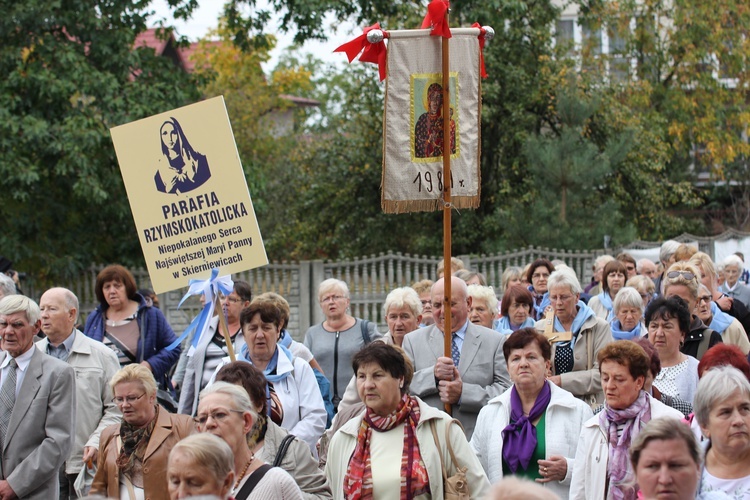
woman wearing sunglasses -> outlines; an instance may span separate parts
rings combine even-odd
[[[691,319],[689,327],[683,342],[680,346],[680,352],[700,360],[705,352],[714,345],[722,342],[721,335],[708,327],[694,314],[698,300],[698,295],[700,280],[699,270],[692,264],[685,262],[678,262],[669,267],[664,277],[664,296],[669,297],[679,297],[687,304]]]

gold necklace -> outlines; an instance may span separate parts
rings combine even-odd
[[[244,477],[249,467],[254,460],[254,454],[251,454],[251,459],[247,462],[238,478],[235,483],[233,490],[236,490]]]

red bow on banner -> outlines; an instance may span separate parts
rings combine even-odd
[[[480,72],[482,78],[487,78],[487,74],[485,69],[485,65],[484,61],[483,52],[485,45],[486,40],[485,39],[486,30],[477,22],[472,24],[472,28],[479,28],[480,32],[479,38],[480,54]]]
[[[370,62],[378,65],[380,80],[384,80],[386,76],[386,47],[384,41],[376,43],[369,43],[367,39],[368,32],[375,29],[381,29],[378,22],[373,25],[363,29],[363,34],[348,42],[343,44],[334,50],[334,52],[345,52],[350,63],[355,59],[360,52],[363,54],[359,57],[360,62]]]
[[[423,21],[421,28],[424,29],[432,27],[431,36],[441,36],[445,38],[451,38],[451,34],[448,23],[446,19],[446,14],[450,6],[449,0],[432,0],[428,5],[428,11]]]

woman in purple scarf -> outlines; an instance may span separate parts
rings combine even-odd
[[[598,362],[606,403],[603,411],[585,422],[576,453],[577,460],[575,464],[569,498],[583,500],[596,498],[636,500],[638,488],[628,456],[628,448],[645,424],[654,418],[667,417],[678,419],[683,417],[680,412],[663,404],[646,393],[643,388],[650,369],[650,360],[643,348],[629,340],[619,340],[608,345],[598,353]]]
[[[495,483],[507,475],[515,475],[539,482],[560,498],[567,499],[573,468],[578,439],[583,423],[591,417],[592,413],[588,405],[554,384],[547,381],[551,360],[551,348],[549,342],[533,328],[522,328],[508,336],[503,348],[509,374],[514,384],[508,391],[490,401],[479,413],[471,444],[491,482]]]

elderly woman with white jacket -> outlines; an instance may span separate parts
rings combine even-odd
[[[444,499],[443,463],[449,477],[456,474],[457,467],[466,468],[466,477],[471,499],[483,499],[489,491],[489,482],[459,425],[451,425],[452,420],[447,414],[426,404],[418,398],[409,394],[409,385],[414,374],[411,362],[400,348],[374,341],[356,354],[352,360],[359,394],[366,407],[360,415],[350,420],[335,433],[330,443],[325,471],[335,499],[366,498],[401,498]],[[447,439],[456,457],[456,463],[452,459]]]
[[[618,340],[608,345],[598,353],[598,362],[606,403],[603,411],[586,421],[580,435],[569,498],[578,500],[601,499],[617,499],[636,500],[637,494],[634,473],[628,452],[631,443],[650,420],[662,417],[670,417],[678,420],[684,418],[680,412],[651,397],[643,388],[650,371],[650,360],[643,348],[629,340]]]
[[[560,498],[567,499],[573,470],[578,439],[584,422],[593,415],[589,406],[571,394],[546,380],[546,373],[550,369],[551,347],[547,339],[532,328],[523,328],[511,334],[503,346],[506,362],[513,386],[501,395],[494,398],[480,411],[471,444],[490,481],[495,483],[507,475],[515,475],[539,482]]]
[[[275,423],[309,444],[312,454],[317,457],[316,444],[325,429],[327,415],[314,372],[307,362],[293,355],[288,349],[277,343],[281,335],[283,320],[283,313],[274,303],[262,300],[255,300],[239,315],[246,344],[238,354],[238,361],[247,361],[262,371],[267,381],[267,391],[269,404],[268,417]],[[216,370],[212,382],[221,367],[230,362],[228,356]]]

